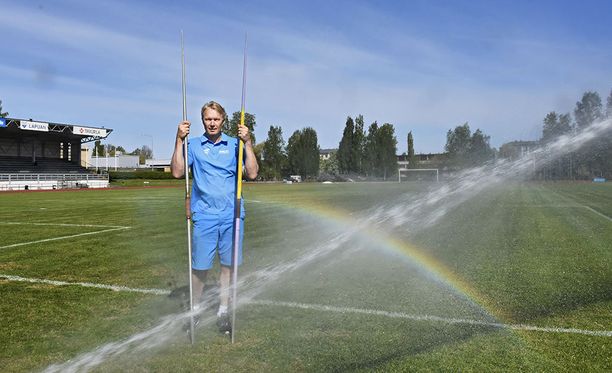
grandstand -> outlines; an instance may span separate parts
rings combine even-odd
[[[68,188],[99,188],[108,187],[109,178],[107,173],[97,174],[92,172],[81,166],[81,144],[107,137],[113,130],[101,128],[9,118],[0,118],[0,191],[13,190],[59,189]]]

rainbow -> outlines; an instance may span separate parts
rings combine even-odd
[[[410,243],[392,236],[387,232],[378,232],[372,229],[366,229],[362,234],[368,238],[376,240],[377,247],[393,253],[399,254],[424,273],[475,305],[488,315],[497,320],[505,320],[509,318],[489,299],[468,282],[442,262],[422,249]],[[302,214],[319,220],[324,219],[327,224],[332,224],[340,228],[346,229],[354,226],[358,222],[351,213],[336,207],[331,208],[317,201],[310,200],[290,201],[266,200],[261,202]]]

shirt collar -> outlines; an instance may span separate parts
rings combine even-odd
[[[228,143],[229,135],[228,137],[225,133],[221,133],[221,137],[219,143],[223,143],[226,144]],[[213,144],[214,146],[214,144],[204,133],[201,137],[201,143],[203,144],[207,142]]]

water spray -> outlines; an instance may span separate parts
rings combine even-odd
[[[410,227],[410,234],[421,228],[433,225],[451,209],[477,195],[484,190],[517,177],[526,177],[533,169],[534,157],[539,158],[539,162],[547,162],[578,149],[593,139],[607,134],[612,128],[612,118],[595,124],[572,136],[563,136],[514,161],[498,161],[492,164],[464,171],[455,179],[440,186],[435,187],[423,196],[405,196],[392,205],[368,209],[359,214],[344,231],[333,236],[320,245],[308,250],[304,255],[292,261],[280,263],[248,274],[241,279],[240,286],[245,288],[242,293],[240,302],[234,299],[233,308],[249,303],[269,285],[275,283],[284,275],[314,262],[342,248],[348,241],[361,233],[364,229],[387,230],[403,227]],[[44,372],[68,372],[87,371],[101,364],[108,359],[117,357],[130,351],[135,352],[159,348],[165,343],[176,338],[179,326],[185,319],[193,316],[193,312],[183,312],[166,316],[154,327],[118,342],[112,342],[80,355],[63,364],[55,364],[48,367]],[[201,325],[213,324],[214,317],[201,319]],[[506,324],[493,324],[487,320],[487,324],[507,328]],[[425,224],[406,224],[420,222]]]

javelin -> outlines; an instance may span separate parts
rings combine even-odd
[[[184,139],[183,148],[184,146],[185,186],[185,201],[187,230],[188,254],[189,270],[189,296],[190,318],[190,339],[192,346],[194,343],[194,336],[193,293],[192,264],[191,228],[190,199],[189,177],[188,154],[188,134]],[[182,116],[183,122],[187,121],[186,94],[185,69],[184,48],[183,32],[181,29],[181,54],[182,76]]]
[[[239,145],[238,154],[237,175],[236,194],[234,212],[234,236],[232,262],[232,281],[233,285],[232,304],[231,342],[234,344],[235,332],[237,297],[238,271],[238,255],[240,244],[240,219],[241,205],[242,183],[243,144],[242,140],[238,138]],[[247,36],[245,33],[245,38],[243,64],[243,71],[242,94],[241,103],[240,126],[243,126],[245,121],[245,107],[246,85],[247,48]]]

